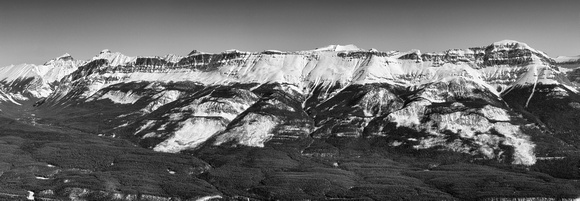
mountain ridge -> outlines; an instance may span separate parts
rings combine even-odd
[[[515,164],[535,164],[534,145],[511,119],[515,118],[510,105],[502,105],[503,96],[521,88],[533,87],[523,108],[527,108],[537,85],[557,86],[578,93],[579,84],[568,79],[570,70],[563,70],[554,59],[522,42],[504,39],[486,46],[429,53],[414,50],[406,52],[380,52],[373,49],[363,50],[353,45],[334,45],[305,51],[283,52],[278,51],[248,52],[230,50],[215,54],[194,51],[187,56],[177,55],[132,57],[105,49],[89,61],[76,61],[68,53],[46,63],[43,67],[56,71],[57,76],[45,78],[43,73],[14,75],[34,80],[19,83],[16,90],[12,81],[4,84],[3,100],[17,104],[18,100],[35,99],[39,108],[61,107],[59,105],[84,105],[107,100],[120,105],[146,105],[136,111],[117,117],[122,120],[128,115],[141,115],[145,118],[166,119],[166,122],[134,119],[123,122],[137,125],[132,132],[144,140],[169,137],[153,149],[174,152],[198,148],[211,141],[218,145],[238,142],[242,145],[263,147],[265,143],[281,136],[288,139],[303,138],[308,135],[283,134],[288,132],[313,133],[317,136],[384,136],[403,127],[427,134],[417,145],[412,138],[392,142],[412,144],[415,149],[427,149],[440,146],[489,158],[497,158],[498,143],[509,144],[519,156],[513,160]],[[389,97],[387,102],[353,102],[346,105],[341,104],[326,108],[328,101],[332,104],[350,88],[369,85],[374,89],[361,96]],[[191,96],[186,88],[170,89],[182,83],[191,83],[204,90],[234,87],[240,92],[224,91],[230,98],[206,92]],[[463,140],[478,142],[475,151],[463,141],[446,142],[448,131],[459,134]],[[389,101],[404,94],[393,93],[386,85],[414,94],[414,99],[403,98],[395,104]],[[348,120],[326,113],[352,105],[363,110],[347,109]],[[430,113],[454,102],[472,106],[454,106],[453,113]],[[157,116],[156,110],[164,110],[173,105],[169,112],[176,116]],[[255,121],[268,122],[263,129],[250,129]],[[264,90],[283,95],[271,97],[255,90]],[[196,133],[195,128],[215,128],[207,133]],[[289,123],[286,115],[295,115],[299,122]],[[226,103],[208,103],[200,100],[220,99]],[[502,121],[489,116],[490,112],[500,114]],[[271,114],[262,114],[269,108],[278,108]],[[473,118],[465,122],[457,121],[462,116]],[[343,126],[348,132],[336,130],[338,125]],[[256,99],[265,96],[273,102]],[[301,104],[300,108],[296,108],[294,101]],[[166,130],[169,125],[177,130]],[[432,127],[423,127],[427,121]],[[477,129],[476,133],[464,129]],[[193,105],[204,109],[192,109]],[[486,120],[484,124],[475,123]],[[156,127],[161,130],[149,130]]]
[[[319,47],[309,50],[304,50],[284,51],[271,49],[260,51],[242,51],[235,49],[226,50],[219,52],[212,53],[210,52],[202,52],[198,50],[194,50],[189,53],[190,54],[184,55],[168,54],[164,56],[131,56],[134,57],[163,57],[170,56],[185,57],[194,54],[215,54],[231,52],[236,52],[234,51],[251,53],[270,52],[289,53],[296,52],[301,52],[321,50],[330,51],[330,49],[334,48],[336,49],[331,51],[360,51],[381,52],[408,52],[418,50],[416,49],[412,49],[408,51],[394,50],[390,50],[382,51],[374,48],[366,49],[359,48],[353,44],[343,45],[337,44],[327,45],[328,46]],[[520,44],[531,49],[537,50],[526,44],[527,43],[509,39],[502,40],[491,43],[488,45],[472,47],[464,48],[454,48],[445,50],[429,52],[424,52],[428,54],[438,53],[455,50],[466,50],[472,48],[477,48],[486,47],[490,45],[497,44],[507,43]],[[557,58],[566,59],[570,58],[573,59],[580,56],[577,55],[569,56],[562,55],[551,57],[546,55],[546,56],[555,59]],[[99,54],[107,52],[112,53],[110,49],[104,49],[95,56],[93,58],[99,55]],[[68,56],[72,57],[72,54],[66,53],[56,58]],[[12,64],[7,66],[16,65],[22,65],[20,64]],[[92,59],[87,59],[85,61],[89,61]],[[39,65],[37,64],[30,64],[33,65]]]

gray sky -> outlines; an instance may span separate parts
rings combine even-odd
[[[0,66],[23,63],[41,64],[52,58],[68,53],[77,59],[89,59],[103,49],[118,51],[130,56],[175,54],[185,55],[194,49],[207,52],[219,52],[229,49],[256,51],[274,49],[291,51],[312,49],[333,44],[354,44],[363,49],[375,48],[382,51],[419,49],[427,52],[487,45],[499,40],[508,39],[521,41],[552,56],[565,55],[580,55],[580,0],[483,1],[453,1],[417,0],[413,1],[315,0],[306,1],[288,0],[239,1],[145,0],[66,1],[62,0],[1,0],[0,5]]]

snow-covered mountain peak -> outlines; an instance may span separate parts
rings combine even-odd
[[[68,53],[66,53],[56,58],[55,60],[66,60],[66,61],[70,60],[74,60],[70,54]]]
[[[558,63],[563,63],[572,62],[576,62],[580,61],[580,55],[576,56],[559,56],[553,59]]]
[[[444,52],[447,54],[460,55],[462,56],[476,53],[473,50],[469,49],[451,49]]]
[[[167,54],[169,55],[166,55],[162,57],[161,58],[169,62],[176,63],[183,58],[182,56],[171,54]]]
[[[263,53],[274,53],[279,54],[283,53],[283,51],[271,49],[267,49],[269,50],[264,50]]]
[[[126,65],[131,63],[135,63],[136,57],[129,57],[119,52],[114,52],[114,53],[107,49],[105,49],[100,52],[100,54],[92,58],[92,61],[97,60],[104,59],[108,61],[110,66],[115,66]]]
[[[501,40],[503,41],[498,41],[493,43],[490,45],[493,49],[492,50],[500,51],[504,50],[513,49],[525,49],[540,53],[540,52],[530,47],[528,44],[521,42],[513,40]]]
[[[192,50],[187,56],[198,54],[199,54],[199,51],[197,50]]]
[[[13,65],[0,68],[0,81],[4,81],[0,87],[6,89],[4,92],[5,99],[14,98],[18,100],[27,100],[27,96],[38,98],[45,97],[52,93],[55,86],[53,84],[72,72],[85,63],[84,61],[75,60],[67,53],[49,61],[41,65],[27,64]]]
[[[325,47],[317,48],[313,51],[364,51],[363,49],[359,48],[356,46],[352,44],[348,44],[350,45],[330,45]]]
[[[102,49],[104,50],[100,51],[99,55],[104,54],[110,53],[112,52],[108,49]]]
[[[530,51],[538,54],[547,59],[552,59],[547,54],[541,51],[539,51],[529,46],[528,44],[521,42],[513,40],[501,40],[503,41],[498,41],[491,44],[492,51],[501,51],[513,49],[526,50],[530,50]]]
[[[227,50],[221,53],[227,53],[225,54],[230,53],[246,53],[246,52],[238,50],[239,49],[231,49]]]
[[[421,51],[417,49],[413,49],[412,48],[411,53],[414,53],[418,55],[421,55]]]
[[[43,65],[47,66],[48,65],[63,65],[67,62],[73,62],[74,60],[74,58],[68,53],[66,53],[60,56],[50,60],[43,64]]]
[[[492,43],[492,45],[497,46],[512,46],[510,45],[516,46],[520,46],[529,48],[529,46],[525,43],[513,40],[506,39],[504,40],[503,40]]]
[[[192,50],[189,54],[186,55],[188,56],[192,56],[204,54],[211,54],[213,53],[204,52],[196,50]]]
[[[422,54],[420,50],[416,49],[412,49],[412,50],[405,52],[397,52],[393,55],[399,59],[406,60],[414,60],[419,61],[421,60],[421,56]]]

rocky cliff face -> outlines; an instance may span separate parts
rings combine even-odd
[[[92,103],[120,105],[130,105],[134,109],[116,117],[118,124],[106,131],[110,134],[119,133],[157,151],[172,152],[195,149],[205,146],[252,146],[263,147],[265,144],[309,137],[320,138],[376,138],[393,146],[400,146],[412,149],[441,149],[470,154],[481,158],[507,161],[518,164],[530,165],[535,163],[535,142],[519,127],[535,121],[523,117],[502,99],[518,90],[532,89],[528,97],[532,98],[537,85],[559,86],[575,94],[577,89],[575,70],[561,68],[562,59],[553,59],[521,42],[505,40],[487,46],[432,53],[422,53],[417,50],[406,52],[380,52],[376,50],[364,50],[352,45],[344,46],[335,45],[308,51],[284,52],[272,50],[256,53],[233,50],[215,54],[192,51],[188,56],[131,57],[105,49],[89,61],[76,61],[66,54],[41,66],[26,65],[1,68],[3,77],[2,100],[15,103],[28,97],[45,98],[38,103],[42,108],[59,107],[72,104],[78,107]]]

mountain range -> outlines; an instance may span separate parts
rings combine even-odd
[[[126,196],[148,194],[167,198],[192,199],[329,199],[366,198],[380,200],[385,198],[404,199],[474,199],[528,197],[572,198],[580,193],[578,185],[572,181],[580,176],[577,166],[580,143],[580,56],[554,58],[521,42],[504,39],[486,46],[427,53],[416,50],[403,52],[360,49],[353,45],[332,45],[312,50],[285,52],[274,50],[255,52],[229,50],[219,53],[203,53],[195,50],[185,56],[174,55],[134,57],[104,50],[90,60],[76,60],[68,53],[40,65],[25,64],[0,67],[0,117],[36,128],[78,132],[96,139],[116,139],[158,153],[192,156],[206,164],[196,173],[188,172],[209,187],[191,194],[146,187],[128,187],[116,176],[113,183],[100,182],[95,186],[50,184],[52,193],[47,193],[46,184],[34,191],[45,196],[116,196],[121,200],[131,200]],[[434,179],[457,177],[470,181],[478,176],[437,174],[460,166],[474,168],[493,175],[496,171],[515,179],[492,184],[474,193],[457,183],[448,183]],[[376,180],[369,179],[372,171],[395,170],[400,173]],[[62,168],[58,171],[78,167],[53,161],[50,165]],[[308,191],[309,185],[319,182],[325,183],[325,188]],[[396,188],[405,192],[397,197],[379,197],[391,195]],[[224,179],[242,179],[242,184],[227,183]],[[106,172],[110,170],[92,167],[89,172]],[[513,188],[523,178],[531,183]],[[544,186],[558,186],[554,183],[565,186],[555,191]],[[364,159],[381,161],[375,163],[357,161]],[[299,181],[301,178],[313,178],[312,182]],[[47,177],[60,177],[58,172]],[[258,171],[246,176],[247,171]]]

